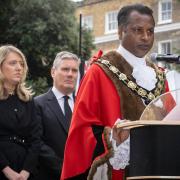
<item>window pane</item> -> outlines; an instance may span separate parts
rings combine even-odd
[[[116,11],[114,12],[109,12],[107,15],[107,21],[109,21],[105,23],[107,23],[107,29],[108,31],[112,31],[117,29],[117,12]]]
[[[83,17],[82,18],[82,26],[89,29],[93,29],[93,17],[91,16],[85,16]]]
[[[161,46],[161,53],[164,54],[171,54],[171,43],[169,42],[165,42],[167,43],[162,43]]]
[[[161,11],[162,9],[161,13],[162,17],[162,21],[163,21],[171,19],[172,15],[172,2],[170,1],[166,1],[168,2],[162,2],[161,7]]]

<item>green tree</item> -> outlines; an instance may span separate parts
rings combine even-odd
[[[41,93],[41,90],[46,88],[51,85],[52,81],[50,75],[50,68],[57,52],[64,50],[73,52],[77,54],[78,52],[78,35],[79,35],[77,22],[74,16],[75,4],[68,0],[52,0],[54,1],[46,0],[4,0],[4,2],[0,2],[0,24],[2,28],[0,28],[0,43],[2,44],[6,43],[15,45],[23,51],[27,57],[29,69],[29,82],[35,90],[37,94]],[[84,36],[86,43],[83,44],[84,48],[89,49],[89,50],[93,48],[92,41],[89,40],[92,39],[92,36],[86,32],[86,36]],[[85,56],[80,58],[86,59],[89,56],[91,51],[86,51]]]

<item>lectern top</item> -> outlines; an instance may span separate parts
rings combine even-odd
[[[146,120],[144,120],[130,121],[122,123],[117,123],[116,126],[118,128],[124,128],[129,129],[143,126],[147,126],[158,125],[174,125],[172,126],[176,125],[180,125],[180,118],[179,121],[168,120],[166,121],[149,120],[148,121]]]
[[[142,114],[140,118],[140,120],[134,121],[130,121],[128,122],[126,121],[122,123],[120,121],[117,125],[117,128],[128,128],[128,129],[136,127],[151,125],[180,125],[180,89],[172,91],[163,94],[154,100],[147,106],[146,107]]]

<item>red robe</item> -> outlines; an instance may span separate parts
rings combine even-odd
[[[112,127],[117,119],[121,118],[120,105],[120,98],[112,82],[98,65],[93,64],[84,77],[83,82],[80,86],[77,96],[73,114],[72,121],[67,142],[66,144],[65,151],[64,161],[61,179],[72,177],[85,172],[91,166],[93,153],[96,145],[96,140],[93,134],[92,130],[91,125],[95,125],[108,126]],[[124,171],[120,170],[120,175],[117,180],[121,180],[123,176],[123,172]]]
[[[88,70],[83,79],[78,92],[74,109],[71,125],[65,149],[64,163],[61,178],[61,180],[76,176],[83,173],[91,167],[93,154],[96,144],[96,140],[92,131],[91,125],[109,126],[112,127],[117,119],[122,117],[120,105],[121,101],[117,91],[113,83],[110,79],[101,68],[99,65],[93,64],[89,70]],[[113,180],[119,180],[123,179],[123,170],[119,170],[116,178],[113,173]]]

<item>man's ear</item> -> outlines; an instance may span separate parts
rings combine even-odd
[[[56,68],[51,68],[51,77],[53,78],[54,77],[55,69]]]
[[[118,32],[119,40],[123,39],[122,38],[123,32],[123,27],[121,26],[118,27]]]
[[[123,37],[126,32],[126,27],[123,25],[122,25],[118,27],[118,30],[119,40],[122,40]]]

